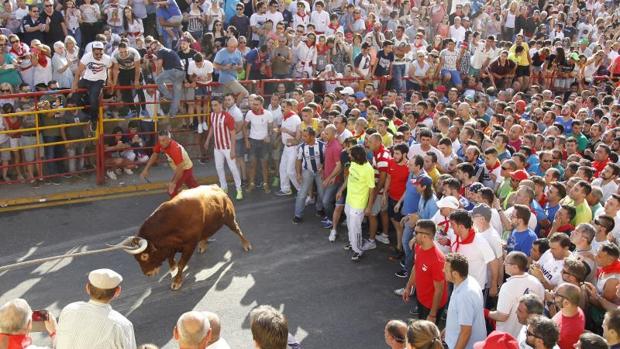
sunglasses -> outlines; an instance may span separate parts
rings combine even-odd
[[[15,41],[10,41],[11,44],[19,43],[21,41],[19,40],[13,40]]]
[[[45,5],[46,8],[51,7],[53,7],[53,5]]]
[[[4,89],[0,90],[0,92],[11,92],[11,90],[9,89]]]
[[[39,13],[39,11],[37,10],[33,10],[32,13]]]

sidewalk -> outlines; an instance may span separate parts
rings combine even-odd
[[[83,174],[81,178],[60,179],[61,185],[46,183],[35,187],[29,184],[13,184],[0,186],[0,213],[4,210],[14,210],[22,207],[27,208],[28,206],[53,202],[69,202],[73,200],[101,197],[117,194],[125,194],[151,191],[158,192],[166,190],[168,182],[172,176],[172,172],[166,161],[160,161],[159,165],[150,169],[149,183],[140,179],[139,174],[142,168],[137,169],[133,175],[120,174],[115,182],[107,177],[104,185],[97,185],[94,173]],[[217,177],[213,159],[203,165],[194,160],[194,175],[200,184],[207,184],[217,183]]]

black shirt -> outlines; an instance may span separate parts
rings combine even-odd
[[[229,25],[232,25],[237,29],[240,36],[244,36],[249,39],[249,35],[250,21],[248,17],[244,15],[244,16],[239,17],[241,16],[234,15],[230,20]]]
[[[65,34],[62,28],[62,24],[64,23],[64,16],[59,12],[54,10],[50,16],[45,11],[41,12],[40,17],[44,24],[49,17],[50,19],[49,28],[48,32],[44,34],[45,44],[52,47],[55,42],[60,41],[64,42]]]
[[[45,20],[40,16],[36,19],[34,21],[30,15],[26,15],[22,20],[22,25],[23,29],[22,40],[29,46],[32,40],[37,39],[41,41],[41,42],[45,41],[44,38],[44,32],[39,30],[31,32],[27,32],[25,28],[28,27],[36,27],[41,24],[45,24]]]
[[[163,70],[170,70],[175,69],[184,71],[183,65],[179,56],[176,52],[167,48],[161,48],[156,54],[157,58],[162,60],[162,66]]]

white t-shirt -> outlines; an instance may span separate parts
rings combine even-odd
[[[349,130],[345,128],[345,130],[341,133],[337,134],[338,143],[343,144],[346,139],[351,137],[354,135]]]
[[[242,124],[244,121],[244,117],[240,109],[235,105],[232,106],[234,107],[229,108],[227,111],[233,118],[236,124],[241,122]],[[243,133],[241,132],[236,132],[236,139],[239,140],[243,138]]]
[[[112,61],[110,56],[103,54],[101,60],[95,60],[91,51],[88,53],[84,54],[80,61],[85,67],[83,75],[83,79],[91,81],[97,81],[101,80],[106,81],[108,73],[107,75],[108,70],[112,65]]]
[[[501,235],[503,231],[503,227],[500,216],[499,212],[494,208],[492,208],[492,215],[490,224],[499,235],[501,240]]]
[[[455,240],[452,243],[451,250],[454,252],[458,252],[466,257],[469,263],[469,275],[476,279],[483,291],[486,287],[487,273],[487,265],[496,258],[492,249],[486,239],[478,234],[476,234],[472,243],[468,244],[460,244],[457,251]]]
[[[253,110],[249,110],[246,115],[245,122],[250,125],[250,129],[249,138],[256,140],[264,140],[269,134],[268,130],[270,125],[273,121],[273,117],[271,113],[267,110],[263,110],[263,114],[259,115],[254,114]]]
[[[286,129],[290,131],[295,131],[299,128],[301,124],[301,120],[299,116],[295,114],[282,121],[282,123],[281,127]],[[282,142],[285,146],[287,145],[287,141],[294,138],[294,137],[290,135],[287,133],[282,132]]]
[[[330,22],[329,13],[324,10],[320,12],[316,11],[312,11],[310,22],[315,25],[315,28],[316,32],[323,33],[326,31]]]
[[[277,24],[283,21],[284,20],[283,17],[282,13],[279,11],[277,11],[273,13],[269,11],[265,13],[265,15],[267,19],[273,21],[272,32],[275,32]]]
[[[608,183],[604,185],[602,183],[602,179],[601,178],[597,178],[592,181],[592,185],[601,187],[601,189],[603,193],[603,202],[606,202],[609,197],[618,190],[618,185],[613,180]]]
[[[250,20],[250,26],[253,27],[257,27],[262,29],[263,26],[267,19],[267,18],[266,14],[260,14],[257,12],[251,15]],[[252,35],[252,40],[259,40],[259,35],[255,32],[253,30]]]
[[[564,259],[556,260],[553,256],[550,249],[543,253],[538,262],[542,270],[543,274],[549,283],[555,287],[562,282],[562,271],[564,263]]]
[[[456,28],[453,24],[449,29],[449,33],[451,38],[457,43],[464,41],[465,37],[466,30],[463,26],[459,26],[459,28]]]
[[[202,83],[206,83],[211,81],[208,75],[213,73],[214,68],[212,63],[208,60],[203,60],[202,67],[198,67],[194,60],[190,60],[188,66],[188,75],[196,75],[196,81]]]
[[[446,226],[442,223],[445,222],[448,217],[441,216],[440,210],[438,209],[431,219],[437,226],[437,231],[435,235],[435,244],[441,251],[444,255],[450,253],[450,246],[441,245],[438,240],[441,238],[446,238],[451,241],[455,241],[455,234],[451,225],[450,226],[448,222],[448,229],[445,235],[443,232]]]
[[[530,218],[528,222],[528,228],[532,230],[533,231],[535,231],[537,224],[537,219],[535,214],[533,213],[531,213]],[[506,217],[511,217],[512,214],[514,210],[514,207],[511,207],[507,209],[506,208],[505,213]]]
[[[501,258],[503,254],[502,242],[499,233],[495,230],[493,226],[490,226],[487,230],[477,233],[481,236],[485,238],[492,250],[494,254],[496,259]]]
[[[227,342],[224,338],[220,338],[219,340],[206,347],[208,349],[229,349],[231,348]]]
[[[443,170],[446,171],[448,170],[449,164],[452,160],[457,158],[457,155],[453,152],[448,156],[443,155],[440,150],[440,155],[438,155],[438,163]]]
[[[420,155],[425,156],[427,152],[431,152],[435,153],[438,159],[443,156],[441,152],[436,148],[432,146],[430,148],[428,151],[425,151],[421,148],[421,144],[416,143],[411,145],[408,154],[408,158],[411,159],[416,155]]]
[[[544,288],[540,281],[530,274],[526,273],[525,274],[512,276],[504,283],[500,289],[498,296],[497,311],[509,315],[508,319],[502,322],[496,321],[496,330],[511,333],[516,339],[522,326],[518,321],[516,313],[520,297],[526,294],[534,294],[544,300]]]

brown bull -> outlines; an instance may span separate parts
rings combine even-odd
[[[217,185],[211,186],[202,186],[184,191],[169,201],[161,204],[146,220],[142,225],[137,236],[141,242],[141,247],[132,252],[145,275],[152,276],[158,273],[164,260],[168,260],[173,279],[171,287],[174,291],[181,287],[183,279],[182,273],[196,247],[199,246],[199,253],[204,253],[207,246],[207,240],[225,224],[240,237],[244,251],[250,251],[251,245],[242,232],[236,220],[235,210],[232,202],[226,193]],[[176,253],[182,253],[178,264],[175,260]]]

